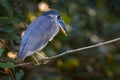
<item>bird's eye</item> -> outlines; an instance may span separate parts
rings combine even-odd
[[[59,16],[57,16],[57,19],[61,19],[61,17]]]

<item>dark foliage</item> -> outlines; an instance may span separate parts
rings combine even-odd
[[[120,37],[120,15],[119,17],[120,11],[120,1],[118,0],[0,0],[0,80],[33,80],[88,80],[119,80],[120,78],[120,41],[119,41],[115,43],[98,47],[83,51],[77,52],[73,54],[67,55],[64,56],[49,62],[48,64],[43,64],[39,66],[27,65],[25,66],[15,67],[14,62],[17,61],[13,59],[18,50],[18,49],[20,42],[21,34],[27,27],[32,21],[34,18],[40,16],[40,14],[45,10],[43,9],[42,11],[40,6],[42,3],[47,5],[49,6],[48,8],[54,9],[60,12],[62,16],[64,21],[65,21],[68,32],[68,36],[66,37],[60,32],[54,39],[54,40],[47,45],[48,46],[44,48],[43,53],[46,53],[47,56],[51,56],[65,51],[71,49],[73,49],[90,45],[105,41]],[[27,62],[27,58],[25,61]]]

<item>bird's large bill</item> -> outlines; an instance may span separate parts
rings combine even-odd
[[[59,26],[64,34],[66,37],[67,35],[66,31],[67,32],[65,25],[62,20],[58,20],[57,23],[58,21]]]

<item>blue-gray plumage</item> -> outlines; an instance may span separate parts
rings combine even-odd
[[[40,51],[46,46],[48,42],[52,40],[54,37],[59,31],[59,27],[61,28],[64,34],[66,34],[65,31],[66,33],[66,29],[64,23],[63,23],[59,13],[56,11],[49,11],[45,12],[39,17],[34,20],[29,26],[25,32],[22,38],[20,45],[18,54],[18,58],[21,60],[24,60],[26,57],[31,55],[38,51]]]

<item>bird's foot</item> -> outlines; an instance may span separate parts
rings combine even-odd
[[[46,64],[49,62],[48,57],[44,56],[46,55],[38,52],[37,51],[34,57],[34,55],[32,56],[35,61],[36,65],[40,65],[41,63]]]
[[[43,64],[47,64],[49,62],[48,57],[45,57],[41,59],[41,61]]]
[[[41,63],[41,61],[40,63],[34,55],[32,55],[32,58],[35,60],[34,65],[40,65]]]

